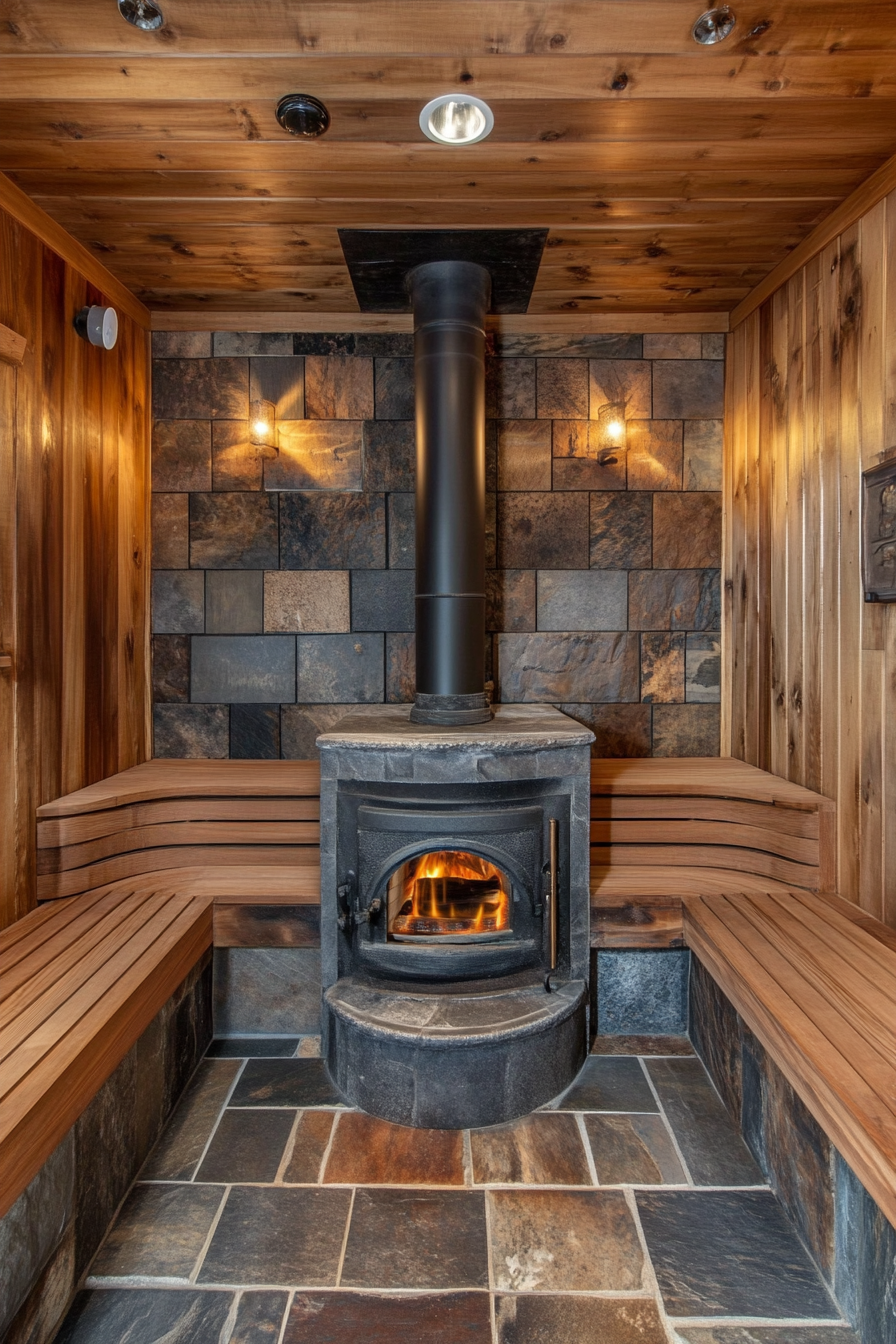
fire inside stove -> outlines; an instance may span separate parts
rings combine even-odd
[[[405,863],[393,874],[389,884],[390,935],[396,940],[429,939],[446,941],[490,939],[511,933],[511,886],[505,875],[490,862],[474,854],[457,851],[435,851]]]

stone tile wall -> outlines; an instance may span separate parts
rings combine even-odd
[[[156,756],[309,758],[317,735],[355,704],[408,702],[413,698],[414,428],[412,338],[408,336],[157,332],[153,338],[153,648]],[[583,337],[498,337],[488,365],[488,664],[496,701],[553,703],[594,728],[596,755],[709,755],[718,753],[723,336],[622,335]],[[596,462],[596,421],[601,404],[625,403],[629,445],[607,466]],[[279,452],[271,456],[248,442],[249,401],[260,395],[278,406]]]

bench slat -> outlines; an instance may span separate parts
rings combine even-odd
[[[608,853],[606,865],[610,870],[629,866],[658,865],[723,868],[736,872],[746,872],[773,879],[787,885],[795,885],[815,889],[818,882],[818,867],[800,864],[760,851],[721,845],[631,845],[616,846]],[[592,846],[592,863],[602,861],[601,846]]]
[[[153,870],[185,867],[193,863],[199,868],[207,864],[221,866],[248,866],[255,862],[264,866],[319,867],[319,849],[315,846],[215,846],[209,845],[153,849],[150,861],[139,850],[66,873],[52,874],[38,878],[38,896],[42,901],[72,895],[96,886],[134,877],[146,871],[150,864]]]
[[[102,810],[159,798],[210,797],[320,796],[320,773],[317,761],[217,761],[180,759],[176,760],[154,760],[134,767],[41,806],[37,814],[39,820],[76,815],[88,811]]]
[[[762,827],[775,832],[817,840],[819,833],[819,814],[768,803],[760,803],[738,799],[697,797],[685,798],[670,796],[658,797],[591,794],[591,819],[596,820],[685,820],[725,822]]]
[[[130,852],[180,845],[293,845],[308,844],[319,845],[320,827],[317,821],[294,822],[260,821],[196,821],[191,819],[129,829],[89,841],[56,848],[45,847],[38,852],[38,872],[43,875],[63,871],[68,871]]]
[[[696,846],[715,845],[753,849],[817,868],[818,847],[816,840],[779,833],[760,826],[735,823],[691,820],[620,820],[614,819],[591,821],[590,836],[592,845],[671,845]]]
[[[89,811],[66,817],[39,820],[37,826],[38,848],[50,848],[81,843],[134,828],[182,821],[184,817],[184,800],[161,799],[107,810]],[[260,797],[244,798],[195,796],[190,798],[189,809],[191,821],[230,821],[243,822],[255,819],[265,822],[319,821],[319,797]]]
[[[734,759],[706,758],[646,758],[627,760],[593,760],[592,765],[592,793],[599,794],[640,796],[656,796],[666,794],[683,797],[723,797],[778,804],[814,813],[824,805],[834,812],[834,803],[809,790]]]

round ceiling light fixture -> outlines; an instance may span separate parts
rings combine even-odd
[[[482,140],[490,134],[494,125],[494,116],[489,106],[483,101],[470,95],[452,93],[439,96],[426,104],[420,113],[419,122],[421,129],[428,138],[438,143],[448,145],[469,145]]]
[[[165,23],[163,12],[155,0],[118,0],[118,8],[121,15],[129,24],[145,31],[155,31],[162,27]]]
[[[698,18],[692,30],[692,35],[695,41],[702,45],[712,45],[724,41],[734,28],[736,21],[736,16],[729,6],[726,5],[708,10]]]
[[[330,124],[330,115],[325,105],[318,99],[310,95],[298,93],[292,93],[283,97],[278,104],[276,114],[279,124],[292,135],[303,138],[317,138],[326,132]]]

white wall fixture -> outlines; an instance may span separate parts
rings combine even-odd
[[[118,335],[118,316],[115,308],[95,305],[80,310],[74,320],[74,326],[79,335],[93,345],[108,350],[113,349],[116,344]]]
[[[425,105],[420,114],[419,123],[425,135],[435,142],[447,145],[468,145],[482,140],[490,134],[494,125],[494,116],[489,106],[481,100],[468,94],[445,94],[433,99]]]

